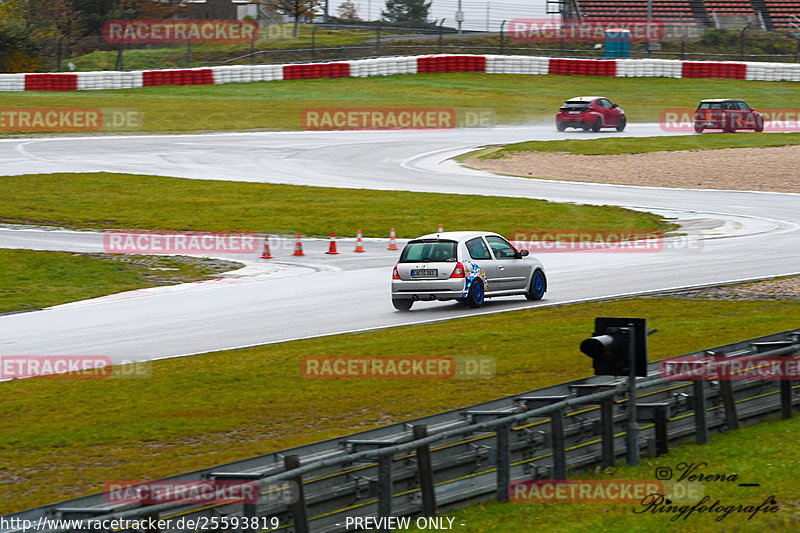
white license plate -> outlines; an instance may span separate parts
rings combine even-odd
[[[438,277],[438,269],[411,269],[411,278],[433,278]]]
[[[567,114],[579,114],[582,112],[578,111],[568,111]]]

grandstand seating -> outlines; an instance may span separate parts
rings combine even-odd
[[[784,0],[763,0],[766,5],[768,14],[775,29],[778,30],[787,30],[791,16],[800,17],[800,1]]]
[[[703,25],[710,26],[714,24],[712,14],[716,13],[717,17],[728,16],[738,16],[742,17],[755,16],[760,13],[769,29],[787,30],[792,15],[800,17],[800,0],[667,0],[652,0],[652,17],[668,26],[673,25]],[[582,18],[587,20],[647,18],[647,2],[643,0],[587,0],[578,2]]]
[[[716,13],[719,15],[739,15],[743,16],[754,15],[755,13],[752,2],[710,1],[706,0],[704,3],[708,12],[711,13]]]
[[[621,18],[630,19],[644,19],[647,15],[647,2],[639,0],[596,0],[592,1],[579,1],[582,17],[588,20]],[[653,19],[659,20],[668,25],[673,24],[694,24],[695,20],[689,0],[673,1],[652,1],[652,15]]]

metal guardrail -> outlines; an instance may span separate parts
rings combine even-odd
[[[626,401],[620,398],[627,385],[622,378],[590,377],[435,415],[173,477],[165,480],[247,480],[257,483],[262,495],[257,503],[229,503],[206,506],[175,503],[111,505],[99,494],[8,515],[2,518],[36,521],[43,517],[83,519],[88,530],[88,519],[199,518],[211,519],[256,517],[272,520],[271,531],[333,533],[344,531],[346,517],[428,515],[469,501],[508,498],[508,487],[511,480],[538,478],[565,479],[569,473],[597,465],[609,466],[625,454]],[[779,411],[789,419],[793,405],[800,405],[800,387],[789,381],[669,381],[659,377],[659,362],[649,363],[648,377],[636,380],[640,447],[654,453],[666,453],[670,444],[693,436],[698,443],[707,442],[709,431],[738,428],[740,424],[752,424]],[[753,357],[800,356],[800,328],[689,354],[743,359]],[[4,533],[22,533],[19,528],[0,530]],[[39,531],[79,531],[75,528]],[[295,482],[294,491],[285,483]],[[241,532],[261,529],[240,528]]]

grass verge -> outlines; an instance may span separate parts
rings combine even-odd
[[[623,106],[630,122],[657,122],[663,109],[684,108],[691,112],[701,99],[720,94],[734,94],[757,108],[784,107],[796,97],[796,83],[705,79],[631,78],[537,75],[516,75],[464,73],[389,76],[385,77],[299,80],[194,86],[168,86],[118,90],[60,92],[0,92],[0,108],[28,107],[32,108],[61,107],[133,108],[143,112],[142,133],[167,132],[278,130],[300,130],[303,110],[309,108],[421,107],[456,108],[493,108],[498,124],[521,124],[542,123],[554,126],[554,118],[559,106],[568,98],[583,94],[604,94]],[[15,134],[8,130],[0,130],[4,135]]]
[[[585,140],[529,141],[496,147],[491,147],[459,156],[460,161],[474,156],[483,159],[493,159],[524,152],[554,152],[581,155],[612,155],[670,151],[701,150],[709,150],[729,148],[753,148],[791,146],[800,144],[800,133],[782,133],[751,135],[734,134],[697,135],[627,138],[604,138]]]
[[[0,435],[0,514],[99,491],[107,480],[157,478],[295,446],[584,377],[591,373],[591,361],[576,348],[591,331],[595,316],[644,316],[659,333],[650,338],[651,361],[799,326],[800,314],[796,301],[713,301],[670,298],[640,298],[520,311],[374,332],[326,337],[152,362],[148,379],[71,380],[67,379],[25,379],[0,384],[0,422],[5,430]],[[380,356],[385,355],[490,355],[496,359],[496,377],[482,380],[416,380],[411,391],[406,380],[306,380],[301,374],[301,360],[308,355]],[[779,444],[796,449],[789,441]]]
[[[668,455],[657,458],[644,458],[638,467],[631,467],[624,464],[608,472],[578,476],[582,479],[631,480],[656,480],[656,470],[670,468],[677,479],[679,465],[697,465],[694,474],[736,474],[739,480],[695,482],[702,487],[702,493],[688,501],[674,502],[673,507],[692,506],[706,496],[710,499],[705,504],[708,508],[718,499],[720,508],[734,506],[732,510],[712,512],[657,512],[664,507],[649,507],[640,503],[485,503],[448,514],[455,519],[454,524],[466,524],[464,530],[473,533],[515,533],[521,531],[545,531],[555,533],[565,533],[585,531],[623,533],[680,532],[715,533],[721,531],[744,532],[772,531],[777,532],[796,532],[800,524],[800,501],[798,497],[796,475],[800,468],[800,460],[797,455],[796,436],[800,428],[800,416],[789,420],[776,420],[712,436],[707,445],[686,444],[671,449]],[[750,512],[736,512],[735,505],[757,506],[772,496],[779,508],[776,512],[768,514],[760,512],[750,519]],[[738,483],[759,483],[759,487],[741,487]]]
[[[207,278],[219,273],[237,268],[238,263],[195,257],[92,254],[22,250],[0,250],[0,269],[4,274],[0,279],[0,313],[37,309],[73,301],[88,299],[119,292],[161,285],[189,282]]]
[[[506,235],[520,228],[672,229],[657,216],[614,207],[602,207],[555,203],[539,200],[478,196],[330,188],[185,179],[123,174],[95,173],[91,174],[53,174],[4,177],[0,182],[0,222],[49,225],[76,228],[266,232],[271,233],[328,236],[332,230],[342,235],[354,235],[359,227],[365,236],[387,237],[390,225],[396,228],[398,237],[413,237],[431,232],[442,222],[449,231],[479,227]],[[463,220],[457,213],[468,214],[469,227],[453,227]]]

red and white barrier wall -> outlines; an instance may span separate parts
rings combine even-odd
[[[298,79],[383,76],[401,74],[453,72],[479,72],[505,74],[539,74],[635,77],[708,78],[778,81],[800,81],[800,64],[792,63],[725,62],[689,61],[654,59],[570,59],[524,56],[480,55],[431,55],[361,59],[333,62],[269,65],[224,66],[192,69],[173,69],[119,72],[111,71],[45,74],[41,73],[19,74],[0,74],[0,91],[61,91],[134,88],[150,86],[216,84]]]

